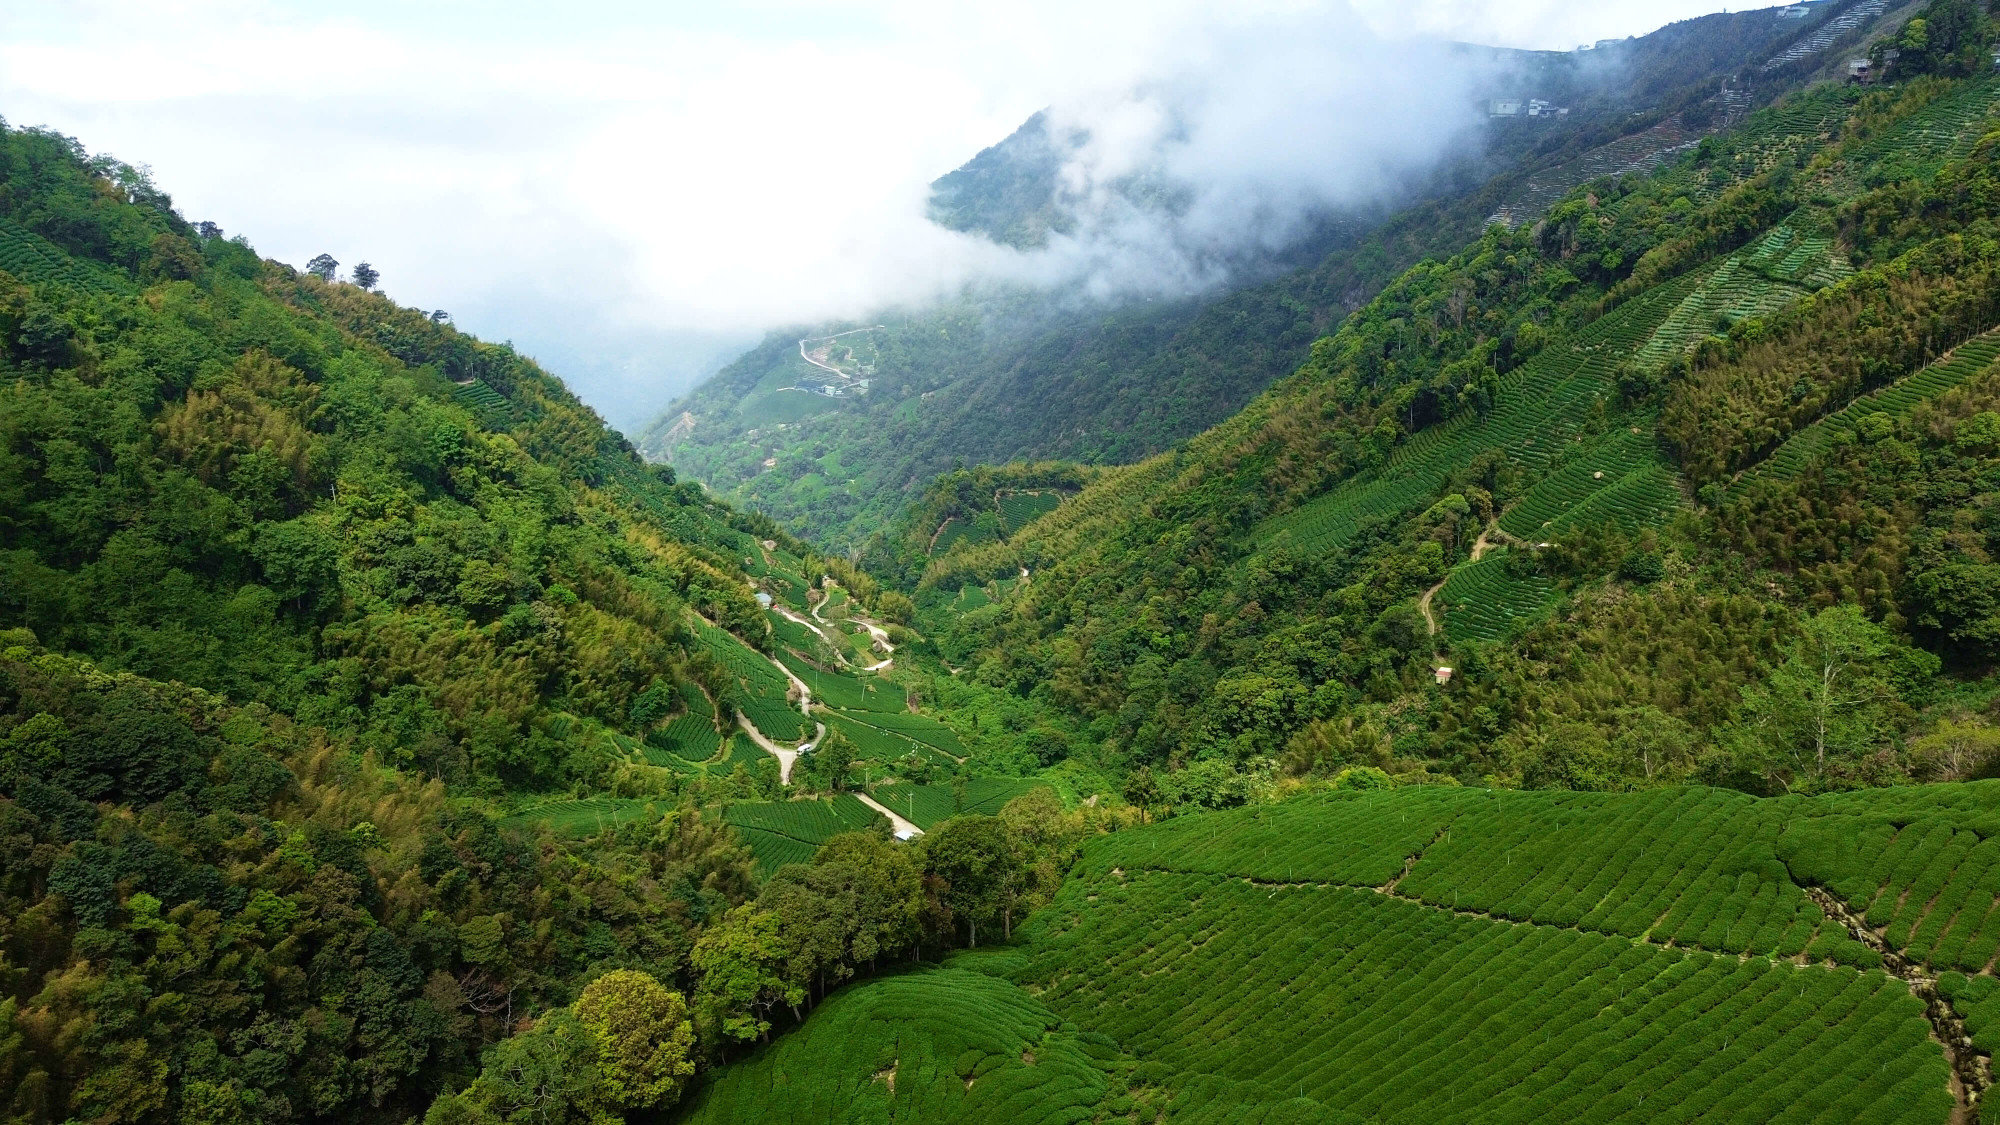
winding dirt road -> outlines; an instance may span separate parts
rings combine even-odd
[[[857,798],[864,804],[878,812],[890,821],[897,839],[908,839],[922,836],[924,831],[908,820],[864,793],[856,793]]]
[[[851,379],[855,377],[833,366],[813,358],[806,348],[807,343],[835,339],[847,335],[878,330],[885,326],[877,326],[851,330],[824,337],[806,338],[799,340],[799,350],[802,358],[811,365],[828,371],[845,379]]]
[[[1432,607],[1433,600],[1449,579],[1449,574],[1446,578],[1424,592],[1419,599],[1418,607],[1427,623],[1428,635],[1434,636],[1440,632],[1440,625]],[[1493,544],[1489,538],[1496,534],[1502,535],[1494,524],[1489,523],[1476,540],[1471,549],[1470,562],[1478,562]]]
[[[792,769],[799,756],[812,750],[825,735],[827,729],[823,723],[816,723],[816,733],[814,739],[802,743],[795,748],[787,748],[773,741],[756,728],[747,718],[739,713],[737,717],[740,728],[759,746],[780,762],[781,784],[789,786]]]

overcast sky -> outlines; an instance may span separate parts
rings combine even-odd
[[[1723,8],[1706,0],[1357,0],[1350,5],[1292,0],[1014,0],[980,5],[901,0],[520,4],[450,0],[292,4],[239,0],[0,0],[0,115],[15,126],[46,125],[151,170],[185,215],[248,236],[264,255],[300,265],[319,251],[377,266],[387,293],[407,305],[451,310],[461,327],[540,357],[618,425],[635,428],[688,381],[773,325],[864,312],[876,301],[910,299],[1007,264],[1004,255],[921,221],[925,186],[1045,106],[1087,101],[1179,69],[1215,81],[1282,68],[1244,63],[1268,37],[1272,59],[1308,73],[1297,46],[1317,36],[1368,42],[1363,58],[1381,56],[1381,43],[1426,34],[1502,45],[1564,49]]]

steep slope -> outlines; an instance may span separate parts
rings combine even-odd
[[[1992,652],[1978,637],[1991,614],[1970,592],[1991,561],[1984,538],[1942,530],[1986,509],[1984,414],[1991,402],[1981,344],[1949,350],[2000,325],[1991,278],[1990,139],[2000,84],[1984,75],[1865,93],[1823,86],[1756,115],[1655,174],[1600,181],[1570,194],[1532,228],[1494,227],[1455,256],[1411,270],[1321,342],[1299,373],[1172,454],[1104,474],[1006,542],[960,546],[927,560],[919,616],[950,660],[991,683],[1056,700],[1134,765],[1176,766],[1202,756],[1309,763],[1362,728],[1372,733],[1335,759],[1441,765],[1465,778],[1531,778],[1551,756],[1579,753],[1629,777],[1652,775],[1608,745],[1637,714],[1657,715],[1676,743],[1737,784],[1790,785],[1768,718],[1745,708],[1810,610],[1848,601],[1976,673]],[[1732,477],[1817,425],[1828,457],[1870,458],[1875,476],[1732,485]],[[1900,763],[1895,736],[1916,731],[1903,711],[1872,716],[1839,759],[1857,770],[1863,744]],[[1025,574],[1001,605],[964,612],[963,591]],[[1676,613],[1728,623],[1697,641],[1664,639]],[[1899,680],[1898,705],[1921,705],[1933,690],[1919,678]],[[1888,384],[1907,386],[1842,414],[1850,400]],[[1861,524],[1830,487],[1876,511]],[[1918,486],[1942,474],[1960,482],[1955,492]],[[1617,618],[1640,633],[1605,634]]]
[[[1527,223],[1571,188],[1599,176],[1647,169],[1693,146],[1705,132],[1794,85],[1834,44],[1852,42],[1881,14],[1880,4],[1846,0],[1799,24],[1762,12],[1703,17],[1600,52],[1504,56],[1495,96],[1528,93],[1570,105],[1563,120],[1496,121],[1479,147],[1408,191],[1395,209],[1364,207],[1333,215],[1278,258],[1246,267],[1235,290],[1109,309],[1071,294],[971,293],[947,308],[926,313],[890,312],[859,323],[787,329],[664,413],[639,439],[641,449],[817,541],[846,549],[887,524],[923,483],[960,461],[993,463],[1050,458],[1109,464],[1134,462],[1222,420],[1303,360],[1309,344],[1415,261],[1456,251],[1497,214]],[[1062,146],[1032,121],[1023,131],[939,182],[940,218],[963,228],[1029,244],[1062,225],[1052,166],[1063,158]],[[836,398],[814,393],[825,374],[798,357],[800,339],[878,325],[865,336],[879,353],[868,391]],[[1869,17],[1791,63],[1765,71],[1770,57],[1862,8]]]
[[[773,736],[799,740],[781,675],[750,683],[741,669],[768,671],[769,627],[743,560],[778,531],[649,466],[557,381],[527,360],[376,295],[259,260],[246,243],[188,226],[143,176],[90,158],[73,141],[33,130],[0,135],[0,615],[52,647],[159,680],[175,680],[290,713],[371,748],[386,762],[459,783],[498,782],[515,789],[651,786],[629,744],[701,709],[711,735],[739,711],[774,717]]]
[[[357,287],[301,274],[180,215],[144,175],[45,131],[0,128],[0,1118],[20,1125],[227,1122],[596,1121],[668,1109],[691,1070],[769,1026],[768,999],[735,1000],[733,962],[706,956],[741,924],[762,925],[788,948],[781,993],[794,1009],[880,958],[953,945],[952,916],[921,915],[920,891],[944,878],[891,836],[875,795],[931,830],[958,812],[1003,812],[1031,786],[982,772],[1039,765],[1023,748],[1033,708],[995,707],[979,688],[939,691],[880,618],[899,603],[864,576],[644,463],[553,377],[522,358]],[[640,1082],[583,1030],[637,1012],[654,1019],[662,1071]],[[861,939],[808,953],[799,934],[858,923],[857,895],[886,917]],[[1047,845],[1015,816],[990,835],[1010,857]],[[975,716],[962,730],[911,706],[942,695]],[[560,1093],[522,1079],[523,1058],[560,1075]],[[1067,822],[1060,801],[1034,795],[1042,821]]]

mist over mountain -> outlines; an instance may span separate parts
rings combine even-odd
[[[1820,6],[1798,19],[1769,10],[1706,16],[1584,51],[1525,51],[1376,36],[1342,11],[1244,21],[1198,46],[1160,54],[1146,80],[1099,88],[1050,106],[931,186],[925,227],[955,239],[935,258],[959,284],[852,315],[779,328],[635,436],[648,454],[827,543],[852,547],[953,464],[1058,458],[1109,465],[1140,459],[1221,420],[1304,359],[1307,346],[1402,269],[1428,255],[1448,254],[1493,219],[1526,220],[1580,182],[1662,163],[1828,60],[1828,50],[1858,34],[1847,3]],[[837,333],[849,349],[866,340],[868,383],[831,385],[803,340]],[[1802,40],[1815,47],[1767,66]]]
[[[286,39],[258,0],[10,11],[0,46],[0,111],[20,87],[92,89],[140,122],[189,92],[179,128],[127,149],[195,170],[191,188],[60,130],[0,122],[0,1125],[1970,1125],[2000,1116],[2000,2],[1843,0],[1704,17],[1560,53],[1421,38],[1466,0],[1215,10],[1198,2],[652,6],[611,23],[599,9],[350,5]],[[714,362],[751,343],[632,442],[546,363],[615,393]],[[294,161],[225,157],[260,95],[263,127],[319,139]],[[1471,13],[1504,44],[1567,6],[1527,0]],[[1007,66],[1031,100],[968,98]],[[425,82],[457,83],[458,116],[426,114]],[[258,214],[305,260],[260,254]],[[1616,2],[1550,25],[1582,39]]]

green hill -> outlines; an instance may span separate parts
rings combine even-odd
[[[376,294],[259,258],[246,240],[187,223],[145,175],[44,130],[0,128],[0,1117],[11,1123],[411,1122],[473,1106],[513,1106],[511,1053],[585,1049],[556,1030],[607,1017],[591,989],[620,989],[613,1013],[701,1000],[701,1061],[735,1043],[723,966],[703,958],[745,917],[768,919],[796,946],[799,925],[864,916],[825,884],[905,898],[872,938],[786,962],[787,987],[816,991],[920,940],[934,953],[955,941],[948,921],[917,925],[913,889],[940,876],[888,837],[889,822],[851,793],[792,800],[849,782],[818,765],[823,723],[851,723],[854,773],[878,786],[923,778],[927,825],[955,813],[954,779],[989,813],[1030,788],[1013,774],[1019,731],[910,712],[912,698],[935,699],[920,667],[906,687],[875,619],[897,603],[866,577],[643,461],[555,378],[528,360]],[[568,1091],[600,1121],[658,1106],[619,1089],[593,1048],[561,1058]],[[820,740],[789,789],[759,735],[787,748]]]
[[[1863,0],[1840,0],[1796,24],[1764,11],[1713,15],[1671,26],[1598,55],[1500,52],[1496,97],[1529,88],[1572,109],[1560,123],[1501,122],[1455,162],[1412,190],[1392,213],[1369,207],[1334,215],[1275,261],[1254,266],[1223,292],[1104,308],[1065,293],[971,292],[935,310],[888,310],[862,321],[782,330],[666,411],[636,439],[644,452],[825,546],[848,550],[890,525],[930,480],[963,463],[1063,460],[1105,465],[1137,462],[1226,419],[1305,360],[1311,344],[1403,271],[1426,257],[1451,255],[1500,213],[1526,225],[1573,188],[1602,176],[1647,170],[1682,153],[1738,113],[1792,88],[1865,31],[1873,17],[1795,61],[1766,72],[1761,64],[1856,8],[1881,16]],[[932,212],[948,225],[1030,244],[1065,224],[1053,183],[1064,149],[1032,121],[1017,134],[938,182]],[[793,387],[818,385],[822,372],[800,360],[799,340],[873,325],[879,359],[867,392],[832,398]],[[1747,94],[1719,97],[1725,78]]]
[[[1940,718],[1979,709],[1990,691],[1983,594],[1992,540],[1943,530],[1976,524],[1989,499],[1994,222],[1988,196],[2000,81],[1923,75],[1888,89],[1817,86],[1756,114],[1653,173],[1601,180],[1570,192],[1535,227],[1492,226],[1457,253],[1408,271],[1316,345],[1306,365],[1230,419],[1159,458],[1098,473],[1073,496],[1005,541],[959,541],[923,560],[918,617],[952,662],[1023,695],[1042,694],[1097,733],[1107,765],[1156,772],[1215,757],[1250,775],[1365,765],[1453,774],[1466,783],[1644,784],[1658,777],[1617,745],[1640,718],[1675,745],[1679,773],[1775,793],[1794,785],[1926,775],[1919,747]],[[1862,648],[1911,670],[1869,698],[1868,718],[1801,767],[1772,697],[1844,602],[1870,618]],[[1947,665],[1943,682],[1913,671],[1929,658]],[[910,574],[910,562],[883,559],[882,574]],[[1001,597],[991,584],[1030,575]]]
[[[1536,57],[1543,81],[1578,95],[1572,133],[1512,134],[1427,207],[1336,233],[1319,265],[1210,301],[1068,322],[1021,293],[861,324],[787,330],[728,372],[667,429],[740,478],[733,492],[826,537],[817,547],[641,458],[535,363],[356,286],[301,273],[181,217],[147,176],[46,131],[0,129],[0,1118],[23,1125],[284,1122],[595,1125],[618,1121],[1929,1122],[1992,1120],[1991,1061],[2000,1027],[2000,237],[2000,97],[1991,14],[1970,0],[1843,0],[1795,16],[1740,12],[1598,51]],[[953,221],[1032,239],[1038,195],[995,155],[956,181]],[[970,464],[1046,425],[1078,460]],[[1879,82],[1806,85],[1871,50]]]
[[[1620,795],[1421,790],[1306,796],[1270,806],[1186,817],[1093,840],[1055,901],[1008,951],[959,955],[950,967],[849,987],[780,1045],[731,1067],[689,1115],[698,1122],[750,1121],[755,1107],[782,1120],[960,1120],[990,1073],[994,1096],[1019,1096],[1016,1113],[1067,1120],[1104,1116],[1173,1121],[1798,1121],[1944,1122],[1986,1088],[1983,1009],[1994,949],[1986,920],[2000,899],[2000,870],[1989,864],[1996,782],[1764,800],[1699,788]],[[1845,919],[1866,917],[1866,942],[1853,939]]]

